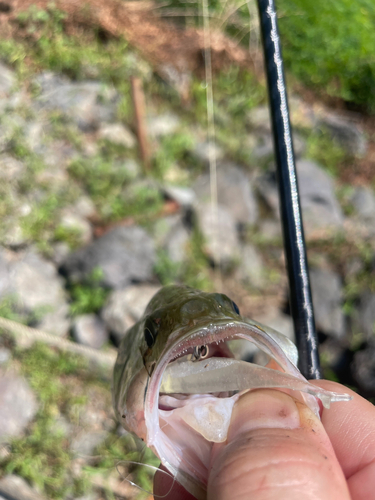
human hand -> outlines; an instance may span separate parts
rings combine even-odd
[[[226,443],[215,444],[212,449],[211,464],[207,488],[207,500],[302,500],[375,500],[375,407],[363,398],[338,383],[320,380],[311,382],[330,391],[351,393],[353,401],[332,404],[330,411],[323,409],[321,422],[304,404],[277,390],[258,390],[245,393],[235,405]],[[156,473],[154,483],[154,494],[156,499],[161,495],[166,500],[195,500],[176,482],[168,495],[164,496],[171,488],[173,479],[162,473]]]

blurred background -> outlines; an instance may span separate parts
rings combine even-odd
[[[213,0],[208,4],[216,143],[211,144],[207,122],[205,55],[206,46],[200,1],[60,0],[0,0],[0,317],[112,353],[127,330],[141,315],[148,301],[161,285],[178,282],[209,291],[224,291],[237,303],[242,313],[293,337],[283,253],[272,140],[255,1]],[[340,381],[374,402],[375,392],[375,144],[375,4],[371,1],[277,0],[277,6],[288,85],[289,100],[321,358],[325,378]],[[110,368],[39,343],[26,342],[20,331],[0,330],[0,495],[17,499],[74,499],[151,498],[151,469],[131,465],[132,459],[158,465],[157,459],[117,426],[111,406]],[[217,163],[218,221],[211,219],[209,161],[213,150]],[[147,491],[133,489],[126,477]]]

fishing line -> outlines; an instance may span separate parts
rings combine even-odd
[[[204,42],[205,75],[206,89],[207,130],[208,142],[209,173],[210,177],[211,219],[213,230],[213,254],[217,259],[218,269],[216,274],[217,286],[222,289],[221,268],[221,255],[217,237],[219,229],[218,210],[217,168],[217,163],[215,146],[216,142],[213,96],[212,73],[211,46],[211,39],[210,24],[208,6],[208,0],[202,0],[202,14],[203,20]]]
[[[146,493],[149,495],[153,495],[154,498],[164,498],[168,496],[172,490],[174,485],[176,481],[175,477],[168,471],[163,470],[159,467],[154,466],[140,462],[128,460],[123,461],[119,461],[115,467],[118,473],[123,480],[129,483],[133,486]],[[128,477],[130,473],[125,477],[123,476],[118,467],[123,464],[126,465],[132,464],[133,465],[144,466],[152,470],[156,473],[158,471],[164,474],[173,480],[169,490],[163,495],[156,495],[152,492],[145,489],[135,483]]]

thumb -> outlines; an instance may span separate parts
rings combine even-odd
[[[215,445],[212,453],[211,468],[208,483],[208,500],[277,500],[331,500],[335,499],[351,500],[344,476],[327,435],[320,421],[308,407],[285,393],[274,390],[259,390],[245,393],[235,405],[226,443]]]

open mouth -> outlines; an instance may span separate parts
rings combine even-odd
[[[153,448],[163,463],[183,486],[198,498],[204,498],[208,475],[208,470],[213,443],[225,442],[234,404],[244,391],[260,388],[278,388],[295,392],[316,413],[320,413],[316,398],[320,398],[324,406],[329,406],[331,401],[343,400],[340,395],[335,395],[310,384],[303,377],[278,342],[261,330],[246,323],[235,322],[212,325],[189,332],[184,339],[168,349],[161,358],[152,375],[146,397],[146,421],[148,445]],[[234,355],[235,350],[228,347],[229,342],[233,348],[237,339],[244,339],[255,345],[272,368],[236,359]]]

